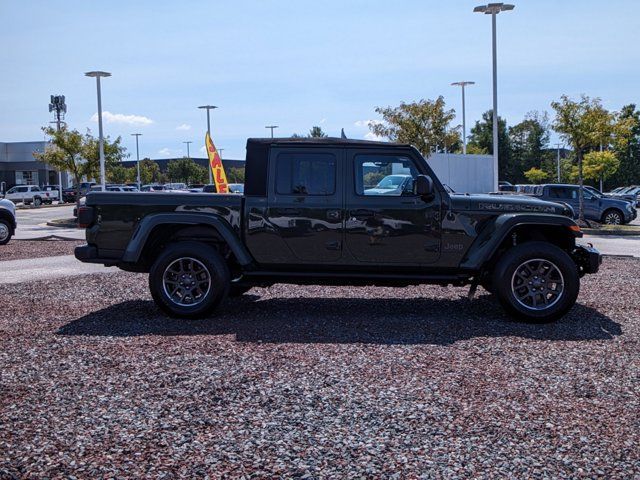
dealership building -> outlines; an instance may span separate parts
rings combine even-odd
[[[4,186],[4,191],[16,185],[58,185],[58,172],[50,166],[35,159],[34,154],[43,152],[48,142],[42,141],[33,142],[0,142],[0,191]],[[223,159],[224,169],[237,168],[244,168],[245,160],[237,160]],[[168,163],[179,158],[171,159],[151,159],[159,165],[161,172],[166,172]],[[63,189],[71,185],[72,179],[63,172],[62,179]],[[206,168],[208,167],[208,158],[191,158],[198,164]],[[136,160],[126,160],[121,163],[126,167],[136,168]]]
[[[30,184],[35,185],[58,184],[58,172],[46,164],[38,161],[34,158],[33,153],[43,153],[47,142],[43,141],[33,141],[31,142],[0,142],[0,184],[4,183],[4,187],[7,189],[17,185],[26,185]],[[63,177],[63,186],[66,186],[65,179]]]

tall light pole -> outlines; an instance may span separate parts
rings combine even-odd
[[[97,90],[98,117],[99,131],[99,148],[100,168],[100,172],[102,189],[104,192],[106,183],[105,174],[104,142],[103,133],[102,115],[101,92],[101,86],[100,77],[110,77],[111,73],[100,71],[85,72],[85,76],[96,78]]]
[[[271,137],[273,140],[274,136],[274,129],[279,128],[279,126],[275,125],[268,125],[270,126],[265,126],[266,129],[270,129],[271,133]]]
[[[139,141],[138,143],[139,137],[143,134],[139,133],[133,133],[135,134],[131,134],[131,135],[136,137],[136,144],[137,172],[137,184],[139,191],[141,187],[140,163],[139,150]]]
[[[473,81],[460,81],[451,83],[452,86],[460,86],[462,93],[462,116],[463,138],[463,153],[465,156],[467,152],[466,149],[467,145],[466,132],[466,122],[465,99],[465,86],[469,85],[473,85],[476,83]]]
[[[561,143],[557,143],[556,145],[557,149],[557,182],[560,183],[561,179],[560,157],[560,149],[562,145]]]
[[[212,105],[203,105],[198,107],[200,109],[206,109],[207,115],[207,131],[209,134],[209,136],[211,136],[210,129],[210,111],[219,107]],[[208,169],[209,175],[209,184],[213,184],[213,178],[212,173],[210,165]]]
[[[514,9],[514,5],[501,3],[491,3],[475,7],[473,11],[479,13],[483,13],[492,16],[492,44],[493,74],[493,146],[494,180],[494,188],[497,192],[498,186],[498,171],[499,163],[498,152],[499,148],[498,131],[497,87],[497,53],[496,30],[496,18],[497,14],[503,11],[509,11]]]
[[[191,141],[184,141],[186,142],[181,142],[187,145],[187,158],[190,158],[190,151],[189,147],[191,143],[194,143]]]

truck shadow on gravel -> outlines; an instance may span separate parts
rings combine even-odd
[[[285,298],[256,301],[260,297],[245,295],[240,298],[229,301],[219,309],[219,313],[205,320],[195,321],[178,320],[167,317],[150,301],[126,301],[89,314],[62,326],[57,333],[61,335],[110,336],[128,337],[150,335],[180,336],[185,335],[235,335],[237,341],[275,343],[357,343],[380,344],[424,344],[447,345],[463,340],[479,337],[502,337],[509,336],[552,341],[610,340],[622,333],[621,325],[592,308],[577,304],[567,316],[555,323],[546,325],[534,325],[515,322],[503,313],[499,305],[488,295],[482,296],[471,302],[466,299],[394,298],[377,299],[365,298]]]

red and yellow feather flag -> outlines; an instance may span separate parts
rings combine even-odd
[[[227,180],[221,158],[208,132],[207,131],[205,138],[205,144],[208,155],[210,167],[212,172],[217,193],[229,193]]]

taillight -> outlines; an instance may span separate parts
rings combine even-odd
[[[78,210],[78,228],[87,228],[91,226],[94,220],[94,211],[93,207],[81,206]]]

